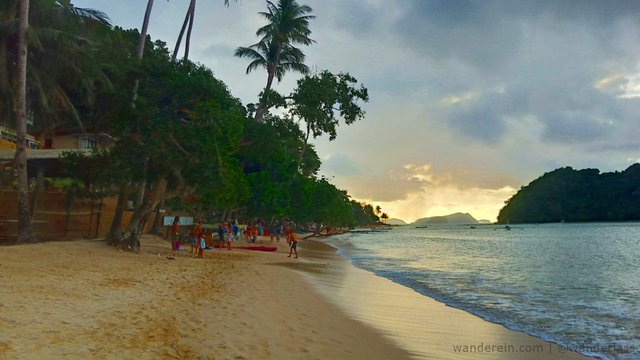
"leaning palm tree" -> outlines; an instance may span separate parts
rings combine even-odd
[[[196,0],[191,0],[182,26],[176,43],[172,57],[172,61],[176,60],[179,49],[181,45],[185,30],[186,30],[188,24],[187,37],[185,43],[185,49],[184,60],[188,60],[189,52],[191,35],[195,14]],[[229,7],[229,0],[224,0],[224,5]]]
[[[255,120],[261,122],[268,108],[267,99],[275,78],[280,82],[286,71],[293,70],[304,74],[308,73],[308,67],[303,63],[305,57],[301,50],[295,47],[296,44],[309,45],[316,42],[310,38],[309,20],[316,18],[309,14],[313,10],[308,6],[299,4],[294,0],[279,0],[277,7],[272,1],[267,1],[268,11],[258,13],[268,20],[268,24],[258,29],[256,33],[261,39],[257,44],[236,49],[234,56],[250,58],[252,61],[245,72],[249,73],[259,67],[264,67],[267,71],[267,82],[255,114]]]

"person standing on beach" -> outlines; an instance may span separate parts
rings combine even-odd
[[[287,239],[290,249],[290,251],[288,257],[291,257],[292,253],[295,253],[295,258],[298,258],[297,247],[297,241],[295,233],[291,230],[288,230],[287,235]]]
[[[276,230],[275,228],[276,234],[276,241],[279,242],[281,237],[282,237],[283,233],[283,225],[279,222],[281,221],[277,221],[276,224]]]
[[[172,251],[176,251],[179,250],[179,224],[180,220],[178,216],[175,216],[173,222],[171,226],[171,241]]]
[[[232,230],[235,242],[239,240],[238,233],[239,235],[239,228],[236,223],[237,221],[237,220],[232,222]]]
[[[225,237],[225,225],[224,221],[221,221],[218,227],[218,244],[220,249],[222,249],[224,247]]]
[[[204,235],[201,233],[199,236],[199,241],[198,258],[203,258],[203,252],[206,247],[206,243]]]
[[[228,224],[227,233],[227,250],[231,250],[231,243],[234,239],[234,236],[233,227],[231,223]]]
[[[269,223],[268,230],[270,237],[270,242],[273,242],[275,235],[275,225],[274,221],[272,221]]]
[[[201,221],[198,221],[191,231],[190,235],[191,237],[191,244],[190,242],[191,247],[190,252],[197,253],[198,251],[199,244],[199,240],[201,236],[203,233]]]

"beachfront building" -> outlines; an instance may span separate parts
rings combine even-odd
[[[109,222],[109,216],[105,216],[105,208],[113,207],[101,200],[94,199],[90,201],[78,198],[74,199],[65,190],[53,187],[48,179],[59,178],[62,168],[60,160],[65,152],[74,151],[90,154],[93,148],[107,148],[113,145],[114,139],[106,133],[92,133],[60,128],[45,134],[27,136],[27,171],[29,179],[30,205],[32,213],[34,229],[39,235],[59,240],[70,235],[80,235],[90,237],[98,236],[104,233]],[[0,240],[14,238],[17,233],[17,221],[16,206],[17,198],[15,177],[13,169],[17,137],[15,131],[5,126],[0,126]]]

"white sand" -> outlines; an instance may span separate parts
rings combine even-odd
[[[145,235],[140,254],[122,252],[107,246],[104,242],[84,240],[5,247],[0,247],[0,268],[3,278],[0,288],[0,359],[348,359],[406,359],[408,354],[370,328],[345,316],[338,308],[322,298],[299,274],[283,266],[273,266],[268,264],[299,261],[286,257],[286,244],[280,243],[281,250],[276,253],[218,250],[205,252],[205,259],[198,259],[192,254],[180,253],[175,260],[168,259],[170,244],[165,240]]]

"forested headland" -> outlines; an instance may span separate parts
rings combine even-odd
[[[560,222],[617,221],[635,221],[640,220],[640,164],[635,164],[621,172],[602,173],[597,169],[574,170],[570,167],[560,168],[547,173],[523,187],[511,198],[506,203],[505,207],[500,210],[498,217],[498,223],[537,223]]]

